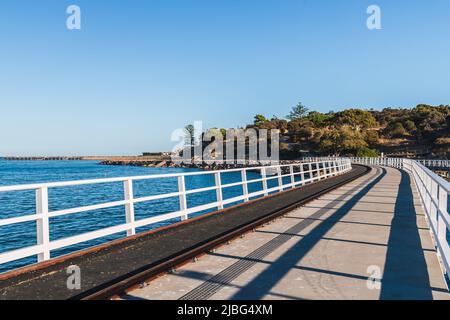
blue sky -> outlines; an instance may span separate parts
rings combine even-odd
[[[348,107],[410,107],[419,103],[450,104],[450,1],[322,0],[70,0],[0,0],[0,155],[57,154],[137,154],[143,151],[170,150],[175,143],[170,141],[171,131],[195,120],[202,120],[206,127],[231,127],[248,124],[256,113],[284,117],[299,100],[312,109],[321,111],[338,110]],[[82,30],[69,32],[66,27],[66,8],[71,4],[79,5],[82,11]],[[379,5],[382,13],[382,30],[369,31],[366,27],[366,8],[373,3]]]

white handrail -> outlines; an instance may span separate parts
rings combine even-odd
[[[414,161],[419,163],[426,167],[433,168],[440,168],[444,169],[446,168],[450,168],[450,160],[444,159],[414,159]],[[350,159],[354,160],[359,159],[367,159],[366,164],[370,163],[374,163],[377,161],[383,161],[380,159],[391,159],[385,161],[394,161],[394,159],[400,161],[404,158],[394,158],[384,157],[380,158],[374,157],[351,157]],[[340,157],[304,157],[302,161],[322,161],[339,158]]]
[[[43,183],[0,187],[0,192],[14,192],[26,190],[35,190],[36,212],[27,215],[0,219],[0,226],[11,225],[32,221],[36,221],[36,245],[0,253],[0,264],[2,264],[32,256],[37,256],[39,262],[50,259],[52,251],[57,249],[126,231],[127,236],[135,235],[137,228],[176,218],[183,220],[188,219],[191,214],[214,208],[221,209],[226,205],[241,201],[245,202],[252,198],[300,186],[345,173],[352,169],[350,159],[334,159],[322,161],[300,162],[294,164],[253,167],[226,170],[163,174],[99,179]],[[51,241],[50,218],[112,207],[125,207],[125,223],[77,235]],[[49,204],[48,193],[49,189],[74,186],[104,184],[122,182],[124,190],[123,200],[114,201],[53,211],[49,210]],[[179,210],[139,220],[135,219],[134,204],[163,199],[177,197],[179,201]],[[133,190],[133,182],[145,180],[163,179],[176,178],[178,191],[162,194],[140,197],[135,197]],[[186,199],[186,195],[216,190],[216,201],[194,207],[189,208]],[[186,176],[214,175],[215,186],[186,190]],[[241,172],[241,181],[222,185],[222,173]],[[224,189],[237,186],[242,186],[242,195],[227,199],[223,198]],[[249,193],[248,184],[261,182],[263,186],[262,190]],[[261,171],[261,178],[248,180],[247,171]],[[267,181],[278,180],[277,186],[269,188]],[[290,177],[288,184],[283,181],[283,177]],[[294,181],[296,176],[300,176],[300,180]]]

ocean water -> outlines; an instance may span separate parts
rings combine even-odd
[[[172,168],[154,168],[123,166],[106,166],[94,161],[0,161],[0,186],[47,182],[130,176],[199,171],[198,169]],[[116,207],[50,218],[50,239],[55,240],[125,223],[125,206]],[[53,211],[120,200],[124,197],[123,182],[114,183],[56,188],[49,189],[49,210]],[[22,248],[36,244],[36,222],[28,222],[0,227],[0,253]],[[22,216],[35,213],[35,191],[0,192],[0,219]],[[177,191],[177,178],[166,178],[151,180],[135,181],[133,185],[135,198]],[[135,204],[135,216],[136,220],[163,214],[179,210],[179,201],[177,197]],[[124,232],[52,251],[50,256],[55,257],[126,236]],[[211,186],[215,184],[214,175],[186,176],[186,186],[188,190]],[[188,208],[216,201],[216,192],[212,190],[187,196]],[[0,273],[36,262],[36,257],[31,257],[0,265]],[[242,195],[242,186],[224,188],[223,195],[224,199]],[[222,184],[237,182],[241,180],[240,172],[222,174]],[[136,229],[141,232],[179,221],[179,218]],[[258,182],[249,184],[249,192],[262,191],[262,184]],[[261,175],[257,172],[248,172],[248,179],[258,179]],[[268,188],[278,185],[277,178],[268,182]],[[194,216],[215,210],[211,209],[190,216]],[[289,177],[285,177],[284,183],[289,183]]]

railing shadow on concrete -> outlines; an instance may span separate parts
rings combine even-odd
[[[226,170],[192,172],[128,177],[46,183],[0,187],[0,192],[20,192],[26,190],[35,190],[35,212],[27,215],[0,219],[0,227],[28,222],[36,222],[36,245],[21,248],[0,253],[0,265],[32,256],[37,256],[39,262],[51,259],[52,251],[88,241],[123,232],[130,236],[135,234],[137,228],[177,218],[184,221],[196,213],[215,208],[221,210],[224,206],[234,204],[288,189],[293,188],[345,173],[351,170],[351,162],[347,159],[335,159],[331,160],[301,162],[293,164],[243,168]],[[51,241],[50,219],[56,217],[113,207],[124,207],[126,223],[121,224]],[[73,186],[106,184],[104,183],[123,183],[124,196],[123,200],[109,202],[54,211],[49,210],[49,189],[54,189]],[[133,183],[137,181],[161,179],[169,178],[177,180],[178,192],[166,193],[142,197],[136,197],[133,191]],[[135,204],[164,199],[179,198],[179,210],[138,220],[135,219]],[[193,207],[188,207],[186,196],[192,194],[196,194],[208,191],[216,191],[216,201]],[[200,176],[203,175],[214,175],[214,186],[186,190],[186,177]],[[242,195],[226,199],[223,196],[223,189],[242,186]],[[222,175],[231,172],[240,173],[241,179],[237,182],[222,184]],[[247,171],[259,171],[262,178],[247,180]],[[262,183],[262,190],[250,192],[248,186],[253,183]],[[277,181],[277,186],[268,188],[268,182],[273,180]]]
[[[254,278],[244,287],[235,294],[231,299],[237,300],[254,299],[261,299],[272,290],[272,289],[290,270],[297,267],[299,261],[307,255],[327,233],[330,230],[355,206],[358,204],[359,200],[365,196],[386,174],[386,169],[380,169],[378,174],[375,178],[371,177],[368,181],[364,181],[351,189],[360,191],[351,197],[347,202],[336,210],[333,214],[326,218],[298,241],[265,269]],[[331,210],[327,209],[321,209],[316,212],[306,220],[301,221],[289,229],[284,233],[272,240],[275,245],[280,241],[276,238],[285,238],[290,239],[289,234],[299,234],[303,229],[312,224],[314,220],[321,217]],[[348,195],[342,195],[343,198]],[[348,194],[352,192],[348,190]],[[262,250],[260,248],[255,251]]]
[[[428,270],[424,252],[421,241],[414,202],[410,175],[406,171],[400,170],[401,177],[397,194],[387,247],[386,259],[384,270],[380,295],[380,299],[385,300],[402,299],[427,300],[432,299],[433,295],[430,285]]]
[[[450,229],[450,216],[448,212],[448,195],[450,191],[450,183],[442,178],[425,166],[436,167],[450,167],[450,160],[417,160],[401,158],[371,157],[352,157],[348,158],[320,157],[312,158],[303,158],[303,161],[313,161],[339,159],[349,159],[352,163],[368,165],[372,165],[387,166],[402,169],[409,173],[413,179],[419,193],[422,206],[426,214],[427,221],[431,230],[432,236],[443,271],[448,278],[450,274],[450,248],[447,236]]]

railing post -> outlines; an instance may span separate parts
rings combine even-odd
[[[300,184],[301,186],[305,185],[305,177],[304,166],[302,163],[300,166],[300,174],[301,184]]]
[[[241,171],[241,179],[243,183],[242,184],[244,198],[244,202],[248,202],[249,200],[248,194],[248,190],[247,175],[246,170],[244,167]]]
[[[223,203],[222,187],[221,182],[221,176],[220,172],[217,172],[213,175],[215,175],[216,196],[217,196],[218,208],[220,210],[224,208]]]
[[[42,187],[36,190],[36,213],[43,216],[36,221],[37,231],[37,244],[43,246],[42,252],[38,254],[38,263],[50,259],[50,252],[49,248],[50,236],[48,212],[48,187]]]
[[[327,161],[323,163],[324,171],[324,178],[326,178],[330,175],[331,171],[331,164],[330,166],[331,162],[329,161]]]
[[[282,167],[278,166],[277,169],[278,180],[279,190],[282,191],[284,190],[283,186],[283,182],[281,168]]]
[[[262,180],[263,190],[265,191],[264,194],[266,196],[268,195],[267,188],[267,181],[266,168],[263,167],[261,170]]]
[[[124,181],[124,193],[125,199],[127,202],[125,205],[126,218],[126,222],[130,227],[127,231],[127,236],[130,236],[135,234],[136,233],[134,224],[135,220],[134,204],[133,199],[134,195],[133,194],[133,181],[130,179],[128,179]]]
[[[319,162],[317,162],[315,163],[316,167],[316,171],[315,169],[317,176],[317,181],[321,180],[320,179],[320,167]]]
[[[293,165],[290,165],[290,176],[292,188],[296,187],[295,186],[295,182],[294,167]]]
[[[183,175],[178,177],[178,182],[179,200],[180,210],[181,212],[185,212],[187,209],[186,189],[185,180],[185,175],[184,177]],[[188,218],[188,214],[185,214],[181,216],[181,220],[187,220]]]
[[[321,180],[326,176],[326,162],[320,162],[318,165],[319,169],[318,173],[320,178],[318,179]]]
[[[431,180],[430,190],[429,190],[431,194],[430,209],[430,217],[432,217],[432,221],[435,223],[434,227],[437,231],[438,218],[439,202],[438,189],[438,185],[436,181]]]
[[[308,166],[308,171],[310,183],[313,182],[314,178],[312,168],[312,163],[309,163]]]
[[[427,174],[426,179],[426,190],[429,191],[425,194],[427,194],[427,201],[425,205],[425,209],[426,209],[428,215],[431,216],[430,213],[431,206],[432,200],[430,193],[431,187],[431,179]]]
[[[444,215],[448,214],[447,209],[447,203],[448,195],[446,190],[441,186],[439,186],[439,192],[438,197],[439,209],[437,217],[437,237],[436,241],[442,243],[447,243],[447,226],[442,215]],[[450,270],[447,270],[448,273]]]

